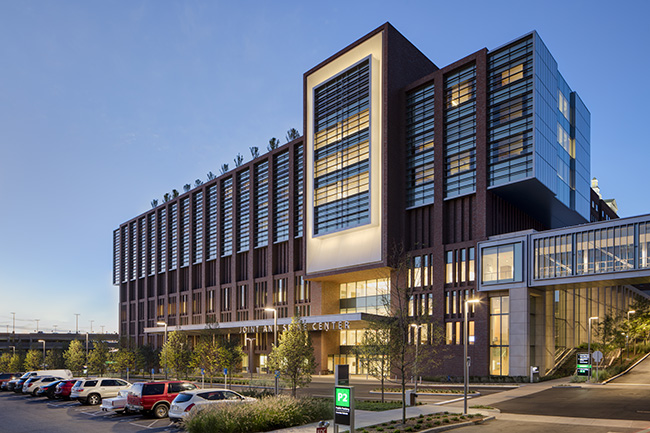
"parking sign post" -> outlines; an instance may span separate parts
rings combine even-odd
[[[334,393],[335,411],[334,415],[335,431],[337,425],[342,425],[349,426],[349,432],[355,432],[354,421],[354,387],[344,386],[335,386]]]

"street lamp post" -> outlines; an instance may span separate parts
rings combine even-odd
[[[273,308],[265,308],[264,310],[268,312],[273,312],[274,314],[274,347],[277,347],[277,309]]]
[[[591,367],[592,363],[591,348],[591,326],[592,320],[597,320],[599,319],[598,315],[593,317],[588,318],[588,353],[589,365],[590,365],[589,369],[589,373],[588,380],[591,381]]]
[[[253,341],[257,340],[255,339],[257,338],[251,338],[247,337],[247,334],[245,334],[245,345],[247,345],[249,341],[251,343],[249,351],[249,366],[248,366],[250,374],[251,380],[249,383],[249,386],[252,390],[253,369],[252,371],[253,357]]]
[[[466,299],[464,302],[464,330],[463,334],[464,344],[464,415],[467,415],[467,407],[468,385],[469,368],[468,349],[468,304],[472,303],[473,304],[479,303],[479,299]]]
[[[39,331],[39,323],[40,319],[35,319],[36,325],[36,333],[40,332]]]
[[[415,328],[415,333],[414,331],[416,341],[415,342],[415,350],[416,348],[415,355],[414,369],[415,375],[415,382],[414,391],[417,395],[418,373],[417,367],[418,355],[418,348],[420,341],[419,333],[419,329],[423,326],[425,325],[422,324],[411,324],[411,327]]]
[[[90,332],[92,335],[93,331],[93,324],[94,320],[90,320]]]
[[[74,314],[76,317],[76,329],[75,333],[77,334],[79,333],[78,328],[78,321],[80,314],[81,313],[74,313]]]
[[[10,347],[13,351],[13,356],[15,356],[16,346],[9,346],[9,349]]]
[[[167,341],[167,334],[168,324],[164,321],[157,321],[157,325],[160,326],[164,326],[164,335],[163,348]],[[168,371],[167,373],[168,367],[167,356],[167,352],[165,352],[165,377],[166,381],[167,379]]]
[[[628,312],[627,310],[627,321],[628,327],[626,337],[626,344],[627,358],[629,358],[629,343],[630,323],[630,314],[633,314],[637,311],[633,310],[629,310]]]
[[[46,352],[45,345],[45,340],[41,340],[43,339],[39,340],[38,341],[38,342],[43,344],[43,361],[42,366],[43,364],[43,369],[45,369],[45,350]]]

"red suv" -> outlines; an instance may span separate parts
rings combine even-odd
[[[171,403],[178,394],[183,391],[193,390],[197,388],[194,384],[184,381],[160,381],[156,382],[143,382],[135,383],[130,389],[127,398],[127,410],[134,412],[144,412],[151,413],[157,418],[163,418],[168,416],[169,408]]]

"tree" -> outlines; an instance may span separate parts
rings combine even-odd
[[[232,372],[241,362],[244,356],[244,354],[240,342],[234,339],[230,340],[224,339],[226,340],[221,341],[218,348],[218,363],[221,368],[227,368],[229,377],[232,373]]]
[[[89,371],[102,375],[104,375],[106,371],[106,362],[108,359],[108,344],[104,341],[95,341],[93,350],[89,353],[88,362],[88,367]]]
[[[151,205],[153,209],[154,208],[158,206],[158,199],[154,199],[151,201]]]
[[[161,356],[161,364],[173,371],[176,378],[180,378],[182,373],[185,378],[186,377],[189,364],[191,357],[191,352],[188,338],[186,334],[180,331],[174,331],[169,334],[167,341],[163,346],[160,356]]]
[[[221,174],[225,174],[229,169],[229,165],[227,163],[223,163],[220,168],[220,172]]]
[[[74,340],[70,342],[67,350],[63,354],[64,359],[66,368],[72,371],[72,372],[81,373],[85,364],[85,353],[84,348],[80,340]]]
[[[381,382],[381,401],[384,402],[385,380],[390,377],[391,370],[390,361],[391,354],[390,335],[390,324],[386,319],[369,322],[368,329],[364,332],[361,344],[355,347],[355,352],[360,363],[370,374]]]
[[[389,297],[386,296],[388,312],[387,320],[384,324],[390,331],[390,337],[387,342],[390,355],[391,369],[397,372],[401,382],[402,406],[402,422],[406,421],[406,381],[409,374],[414,374],[413,367],[416,361],[416,345],[411,343],[420,337],[418,325],[426,325],[434,344],[419,345],[418,356],[419,360],[424,360],[432,367],[439,363],[439,360],[435,344],[442,334],[428,316],[414,311],[415,304],[413,302],[417,284],[411,282],[412,271],[411,267],[412,259],[401,246],[394,246],[389,259],[391,266]],[[422,368],[422,361],[417,365]]]
[[[158,367],[159,351],[155,349],[150,345],[144,345],[138,347],[136,353],[136,367],[147,372]]]
[[[288,130],[286,136],[286,141],[289,142],[300,137],[301,136],[300,132],[296,129],[294,128],[292,128]]]
[[[165,193],[163,196],[163,202],[167,202],[171,200],[171,195],[169,193]]]
[[[185,184],[183,187],[184,192],[186,192],[190,191],[192,187],[191,188],[191,184],[187,183],[189,184]]]
[[[274,137],[272,137],[269,141],[267,148],[268,151],[271,151],[279,147],[280,143],[278,139]]]
[[[114,352],[112,357],[113,359],[115,369],[121,373],[128,371],[134,371],[136,367],[136,356],[134,350],[129,347],[120,347],[118,351]]]
[[[0,356],[0,372],[6,372],[10,371],[9,365],[10,365],[12,355],[8,353],[5,353]]]
[[[207,177],[208,181],[215,179],[217,177],[213,172],[209,171],[207,175]]]
[[[269,357],[269,365],[271,369],[278,370],[282,376],[288,380],[292,390],[292,396],[296,397],[296,391],[298,387],[303,387],[311,382],[311,375],[315,372],[316,364],[312,343],[307,331],[304,327],[302,322],[299,316],[294,316],[288,329],[280,335],[278,346],[273,348]]]
[[[46,353],[45,363],[48,369],[60,369],[65,367],[63,358],[62,353],[59,349],[49,349]]]
[[[239,153],[238,153],[235,158],[234,161],[235,167],[237,167],[241,166],[244,160],[244,157]]]
[[[19,354],[13,354],[10,360],[8,370],[12,372],[18,372],[22,370],[21,365],[22,367],[22,362],[21,358]]]
[[[194,186],[197,187],[201,186],[203,183],[203,181],[199,179],[196,179],[195,182]]]
[[[208,336],[201,336],[197,344],[192,351],[190,366],[196,369],[203,369],[206,375],[210,378],[212,378],[219,374],[220,369],[219,358],[219,344]]]
[[[26,355],[24,363],[24,367],[25,371],[40,370],[43,364],[42,352],[37,350],[29,350]]]
[[[258,157],[259,155],[259,148],[256,146],[251,146],[253,147],[249,147],[249,149],[251,153],[251,157],[254,159]]]
[[[175,198],[179,196],[181,194],[175,189],[173,189],[172,192],[172,198]]]

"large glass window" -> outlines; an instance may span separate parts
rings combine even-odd
[[[407,206],[415,206],[433,203],[434,199],[434,86],[431,84],[410,92],[407,97],[407,124],[406,128],[407,152]]]
[[[445,198],[467,194],[475,192],[476,176],[476,105],[475,92],[476,70],[475,65],[450,74],[445,79],[444,143],[445,171],[444,194]]]
[[[318,235],[364,224],[370,221],[369,167],[370,129],[370,61],[366,59],[315,89],[314,122],[314,234]]]
[[[221,255],[224,256],[232,254],[233,244],[233,217],[232,213],[233,205],[233,181],[232,177],[230,177],[221,181],[221,222],[220,226],[221,248]]]
[[[490,298],[490,362],[489,369],[491,375],[509,375],[509,296],[497,296]]]
[[[257,247],[268,245],[269,212],[268,207],[268,161],[263,161],[255,166],[255,178],[254,199],[255,203],[254,210],[254,246]]]
[[[289,153],[286,151],[274,156],[273,185],[273,194],[274,198],[273,207],[274,216],[273,237],[273,242],[280,242],[288,240],[289,226]]]
[[[249,228],[250,224],[249,223],[250,218],[249,214],[250,204],[250,175],[249,170],[243,170],[237,174],[237,252],[248,251],[250,242]]]
[[[363,312],[380,315],[387,315],[390,302],[390,292],[389,294],[390,279],[383,278],[344,283],[340,284],[340,313],[348,313]]]
[[[528,177],[532,174],[533,145],[533,40],[532,36],[488,55],[489,82],[488,91],[488,143],[489,155],[488,164],[489,186],[497,185]]]
[[[502,245],[493,247],[483,248],[481,261],[482,275],[482,280],[483,284],[522,281],[522,243],[516,243],[514,244]]]

